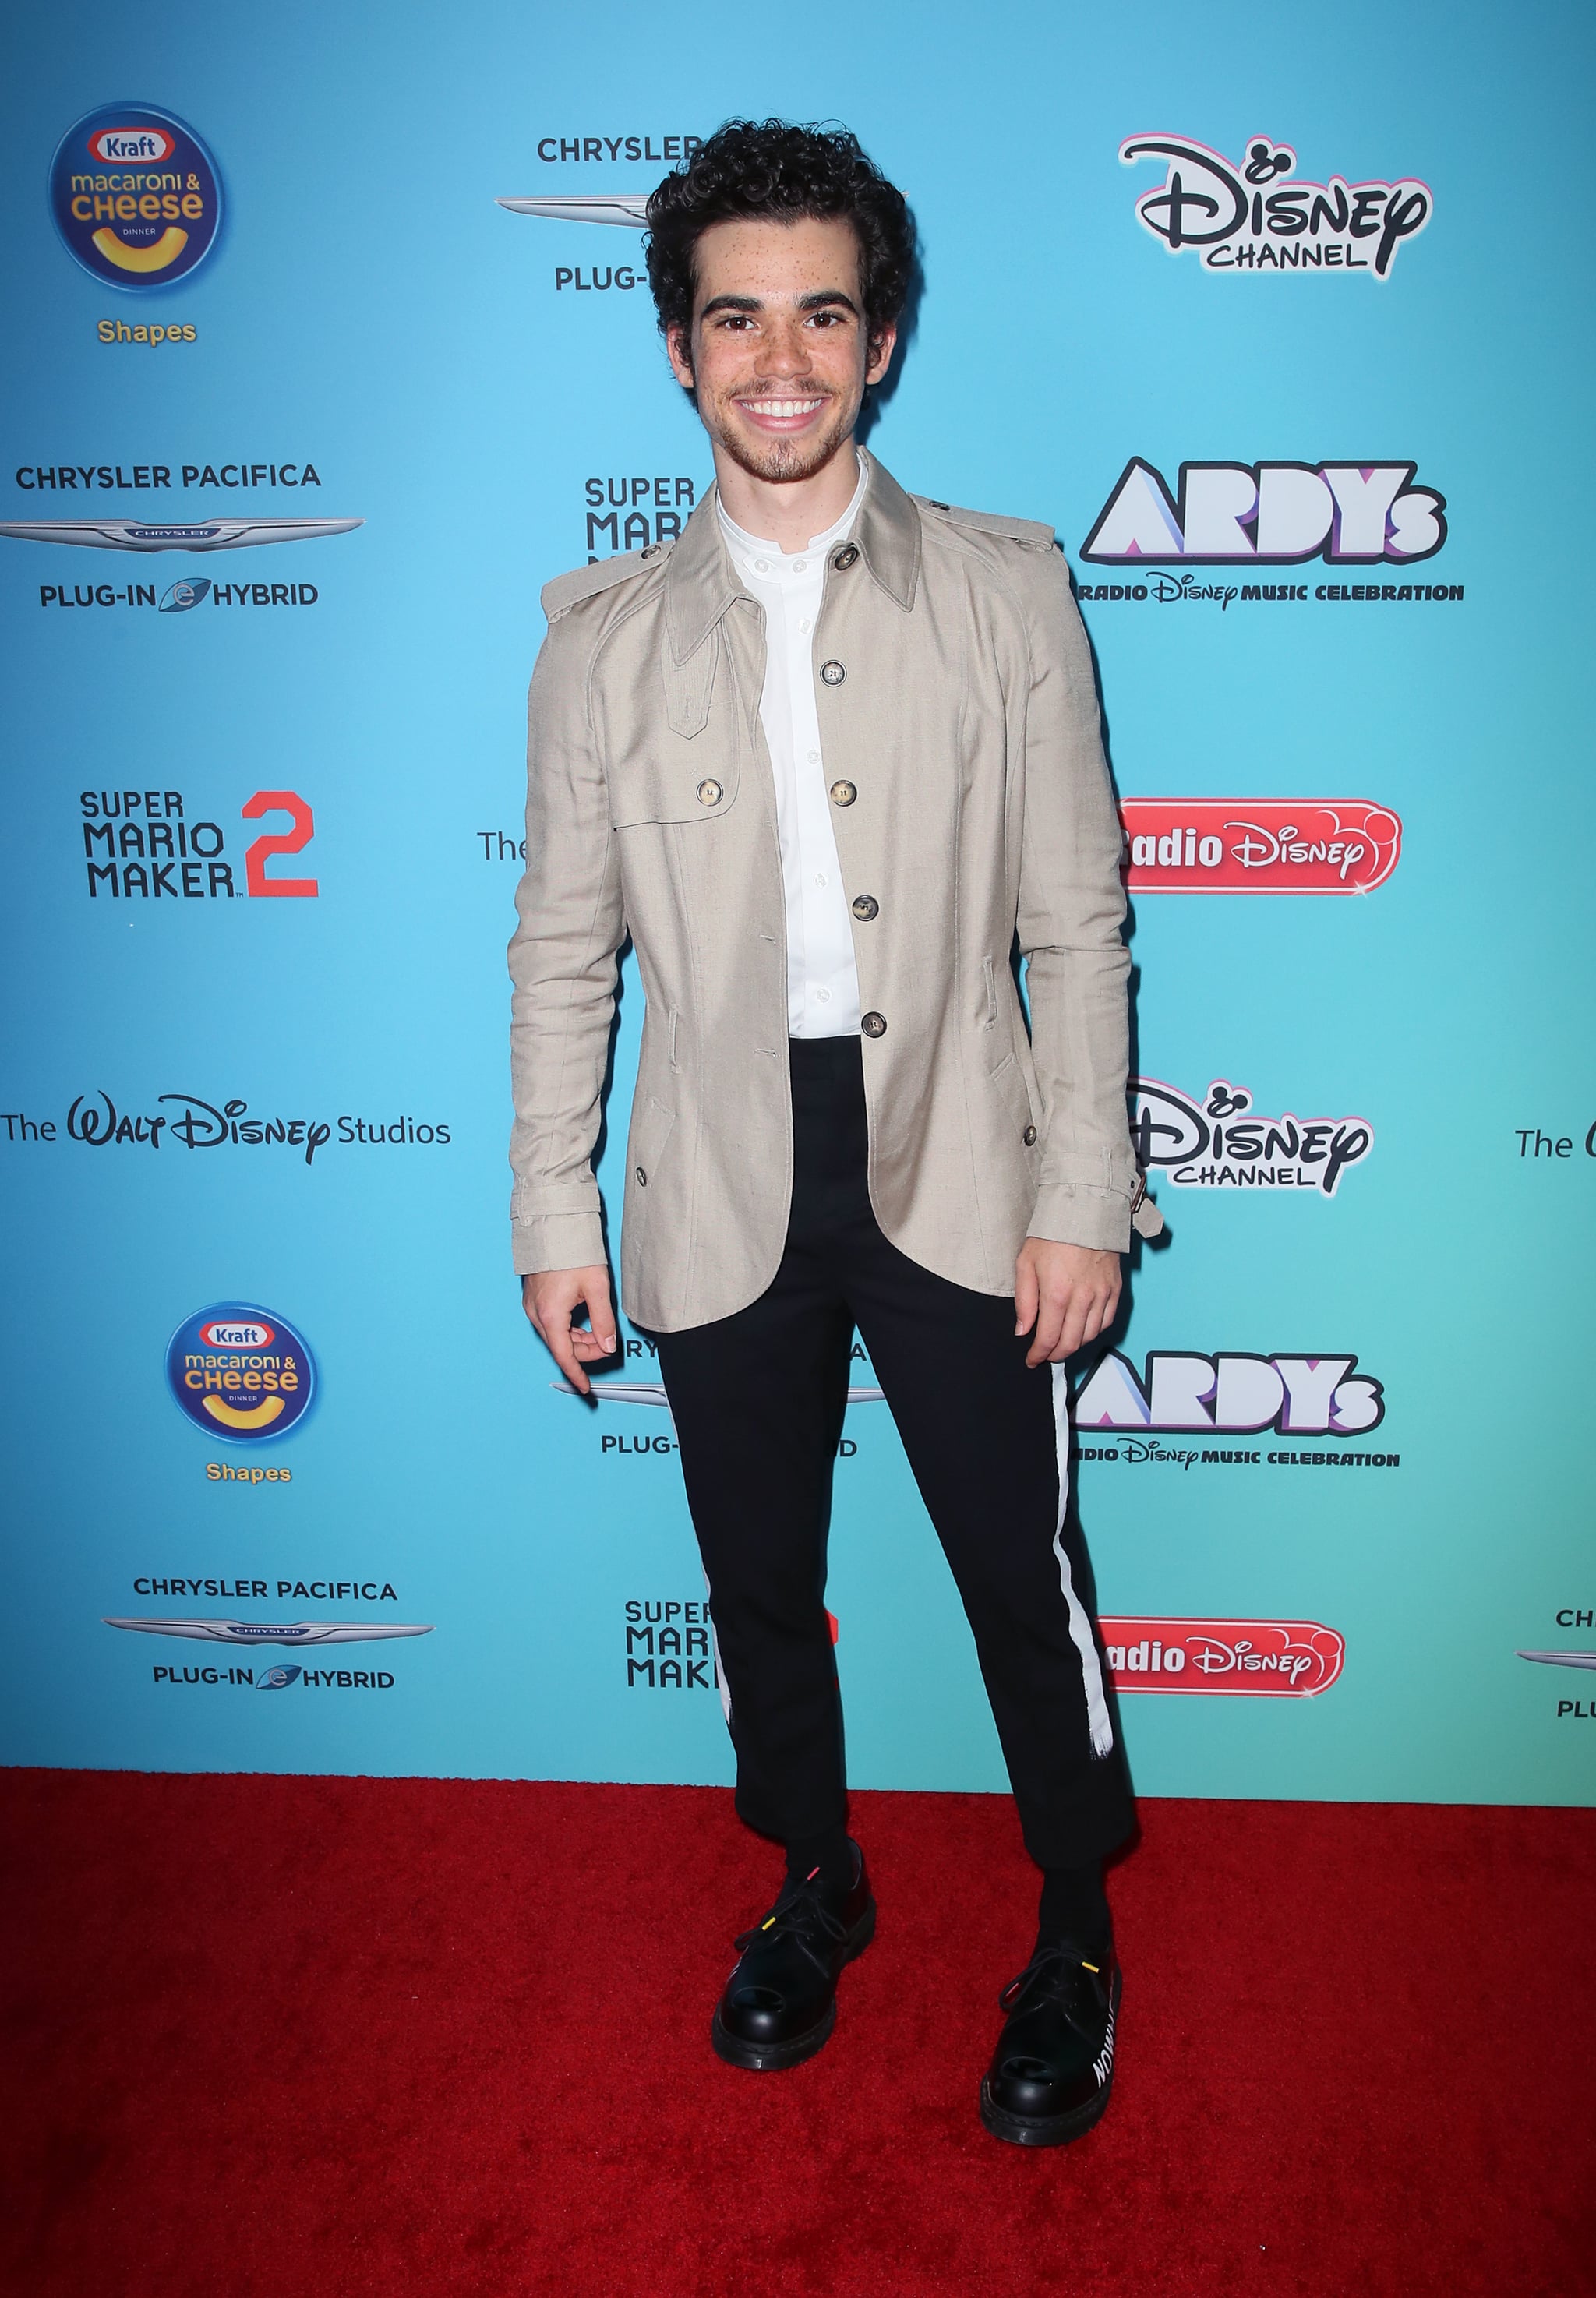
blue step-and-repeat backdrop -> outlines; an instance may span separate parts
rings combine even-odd
[[[642,272],[638,205],[670,163],[733,112],[846,120],[912,199],[924,236],[924,296],[870,443],[907,487],[1057,526],[1097,656],[1125,830],[1137,996],[1135,1123],[1170,1236],[1133,1261],[1129,1325],[1079,1377],[1078,1484],[1137,1784],[1151,1793],[1579,1803],[1596,1781],[1596,1571],[1590,1530],[1592,810],[1587,708],[1593,561],[1582,538],[1592,353],[1584,169],[1592,18],[1548,0],[1210,25],[1187,7],[876,5],[834,36],[744,8],[324,0],[140,12],[88,1],[32,19],[2,103],[12,290],[0,505],[0,613],[10,651],[4,1066],[5,1760],[48,1765],[716,1781],[731,1774],[696,1558],[654,1357],[636,1334],[591,1409],[563,1393],[522,1318],[508,1256],[506,942],[522,854],[523,704],[551,574],[676,533],[710,475],[703,434],[666,369]],[[856,1784],[989,1790],[1004,1777],[963,1620],[863,1354],[839,1470],[831,1584]],[[630,1087],[642,996],[628,973],[615,1072]],[[600,1176],[618,1209],[618,1122]]]

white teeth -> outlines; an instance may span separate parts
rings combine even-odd
[[[783,400],[764,399],[755,401],[743,401],[744,406],[761,414],[779,418],[789,418],[801,416],[812,411],[823,403],[820,398],[798,400]]]

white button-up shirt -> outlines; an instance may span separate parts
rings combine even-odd
[[[860,1001],[849,914],[838,859],[815,692],[813,643],[829,552],[848,534],[864,492],[867,479],[863,466],[855,495],[839,520],[791,556],[740,529],[716,500],[722,530],[741,582],[765,609],[767,661],[759,711],[773,767],[787,922],[789,1033],[800,1037],[857,1035],[860,1029]]]

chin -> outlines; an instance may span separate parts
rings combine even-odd
[[[740,431],[724,438],[724,443],[741,467],[752,475],[773,483],[802,481],[818,473],[832,458],[846,434],[841,428],[829,428],[824,434],[807,438],[800,436],[773,439],[757,434],[751,438]]]

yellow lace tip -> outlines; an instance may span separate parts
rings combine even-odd
[[[776,1918],[773,1915],[765,1922],[761,1926],[762,1930],[771,1929]]]
[[[1096,1975],[1100,1975],[1100,1967],[1083,1959],[1082,1967]]]

